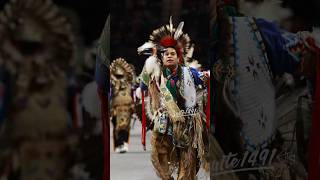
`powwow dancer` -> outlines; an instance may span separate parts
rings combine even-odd
[[[124,153],[128,151],[128,146],[130,131],[130,123],[134,108],[133,99],[131,95],[131,87],[132,81],[134,74],[134,72],[130,65],[122,58],[118,58],[112,62],[110,67],[111,85],[112,89],[111,98],[111,106],[110,115],[112,122],[114,126],[113,131],[114,144],[116,152]]]
[[[145,104],[144,99],[145,91],[149,98],[150,108],[147,112],[154,124],[151,142],[152,147],[151,156],[152,162],[159,177],[165,180],[173,179],[172,174],[174,169],[178,169],[178,179],[196,179],[196,173],[200,166],[200,162],[205,164],[205,156],[207,149],[207,133],[205,125],[205,116],[203,112],[198,112],[199,104],[203,103],[197,101],[197,92],[207,84],[207,75],[184,65],[190,48],[190,39],[188,35],[183,33],[182,29],[184,24],[182,21],[176,29],[174,29],[171,18],[169,24],[153,31],[148,42],[138,48],[138,53],[142,53],[151,55],[147,60],[140,76],[142,93],[143,113],[142,121],[143,127],[142,138],[142,142],[145,147],[145,130],[146,119],[144,111]],[[157,56],[159,52],[161,59]]]

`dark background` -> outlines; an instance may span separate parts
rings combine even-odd
[[[191,39],[191,43],[195,43],[194,58],[196,59],[201,63],[203,67],[208,67],[209,58],[208,60],[209,26],[209,13],[208,0],[187,0],[181,1],[180,10],[178,11],[174,10],[175,4],[166,9],[165,1],[158,1],[146,0],[132,1],[118,0],[111,4],[111,60],[121,57],[125,58],[127,61],[135,66],[137,75],[141,72],[144,62],[147,57],[142,55],[140,57],[137,53],[137,48],[147,41],[152,31],[164,25],[168,24],[170,15],[173,15],[173,24],[176,28],[180,22],[184,21],[183,33],[188,33]]]
[[[163,21],[160,17],[163,6],[162,1],[143,0],[135,1],[131,1],[119,0],[115,1],[101,0],[54,0],[53,2],[57,4],[60,7],[71,9],[73,11],[79,16],[80,22],[80,35],[83,36],[85,44],[90,44],[99,37],[104,25],[109,9],[109,3],[112,2],[110,7],[112,10],[111,35],[115,35],[118,33],[122,33],[127,36],[122,38],[112,37],[112,39],[118,42],[111,42],[111,44],[116,46],[115,49],[119,49],[112,53],[112,58],[120,55],[123,56],[119,51],[126,51],[124,50],[120,50],[122,47],[116,45],[126,43],[126,47],[134,45],[142,45],[147,39],[152,30],[168,22],[169,21]],[[200,0],[196,1],[188,0],[183,0],[183,11],[178,19],[174,17],[174,25],[183,20],[185,21],[185,32],[188,32],[192,40],[197,41],[196,44],[205,44],[204,37],[207,37],[208,32],[206,28],[208,18],[204,16],[207,14],[208,0]],[[307,27],[313,26],[320,26],[320,0],[282,0],[284,5],[292,9],[295,15],[304,22]],[[138,65],[133,55],[134,53],[129,50],[131,52],[123,52],[128,55],[129,61]],[[2,10],[4,6],[9,0],[0,0],[0,9]],[[250,0],[253,1],[258,2],[261,0]],[[110,47],[114,50],[112,46]]]
[[[141,72],[146,56],[137,56],[137,48],[147,41],[153,30],[162,26],[168,23],[170,15],[173,15],[173,23],[176,27],[180,21],[185,21],[184,32],[189,34],[192,41],[195,45],[194,58],[198,60],[204,67],[208,67],[210,61],[209,56],[209,17],[209,0],[181,0],[181,10],[179,13],[175,13],[174,8],[178,4],[173,4],[171,9],[165,9],[165,4],[166,0],[159,1],[145,0],[134,1],[126,0],[119,0],[111,2],[111,60],[120,57],[124,58],[135,66],[137,75]],[[320,26],[320,1],[314,0],[307,1],[299,0],[282,0],[282,6],[292,9],[293,14],[292,18],[288,20],[291,21],[294,27],[290,30],[293,32],[304,30],[311,30],[313,26]],[[261,0],[246,0],[258,3],[263,1]]]
[[[89,45],[100,36],[101,33],[109,12],[109,1],[107,0],[53,0],[54,3],[60,8],[67,8],[68,10],[72,10],[78,16],[80,24],[80,32],[79,36],[83,37],[86,45]],[[2,10],[4,6],[9,0],[0,0],[0,9]]]

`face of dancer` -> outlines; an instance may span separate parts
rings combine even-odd
[[[178,57],[176,50],[173,48],[169,47],[163,54],[163,65],[168,68],[172,70],[174,70],[178,65],[179,60]]]

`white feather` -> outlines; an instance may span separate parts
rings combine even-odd
[[[198,63],[198,61],[197,60],[193,60],[193,61],[187,64],[188,66],[196,69],[199,70],[199,67],[200,69],[202,65]]]
[[[257,4],[255,4],[251,2],[245,2],[244,0],[240,0],[239,3],[239,11],[244,14],[248,16],[252,16],[258,18],[262,18],[271,21],[275,21],[279,23],[292,15],[292,11],[289,9],[281,7],[281,1],[279,0],[265,0],[264,2]]]
[[[173,30],[173,25],[172,20],[172,16],[170,16],[169,23],[169,30],[172,34]]]
[[[138,87],[135,92],[136,97],[139,99],[141,99],[142,98],[141,89],[142,88]]]
[[[148,49],[155,47],[155,46],[156,45],[151,42],[147,42],[142,45],[143,46],[138,47],[137,51],[138,51],[139,54],[145,50]]]
[[[174,35],[174,39],[177,40],[183,33],[182,28],[183,30],[184,22],[180,22],[180,23],[177,28]]]
[[[160,64],[159,62],[158,64],[157,58],[155,56],[151,56],[146,60],[145,64],[145,68],[146,72],[150,75],[152,79],[154,78],[158,79],[160,76],[161,69]]]

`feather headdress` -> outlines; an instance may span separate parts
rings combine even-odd
[[[138,53],[140,54],[152,48],[163,49],[167,48],[168,47],[172,47],[176,49],[178,56],[180,59],[180,63],[185,63],[188,54],[191,47],[190,46],[190,38],[188,34],[184,33],[183,34],[183,30],[184,22],[180,22],[177,28],[174,28],[172,21],[172,17],[170,17],[169,24],[163,26],[153,31],[151,35],[149,37],[149,41],[144,44],[138,48]]]
[[[130,65],[124,60],[126,59],[121,58],[117,58],[111,63],[110,67],[111,79],[117,75],[124,75],[127,79],[130,83],[131,82],[134,75],[134,71]]]

